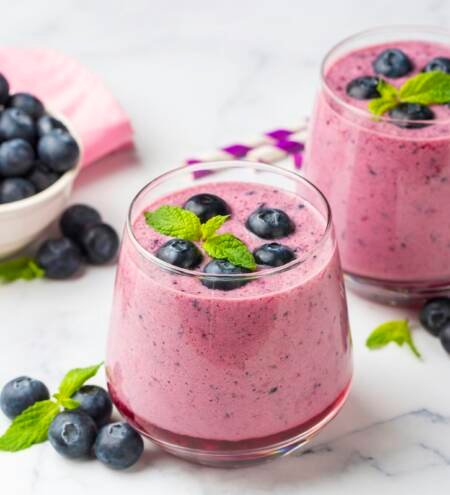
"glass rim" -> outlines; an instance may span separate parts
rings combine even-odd
[[[245,160],[225,160],[227,161],[206,162],[181,166],[163,173],[150,181],[141,188],[134,197],[129,207],[126,222],[126,231],[136,251],[146,260],[165,271],[171,272],[175,274],[210,280],[253,280],[271,276],[288,271],[298,266],[306,261],[318,251],[329,237],[332,229],[332,217],[331,208],[324,194],[311,182],[297,173],[264,163]],[[249,168],[266,171],[290,178],[305,185],[317,195],[325,207],[326,219],[326,225],[320,239],[314,247],[306,252],[305,256],[297,258],[286,264],[279,267],[270,268],[252,272],[239,274],[208,274],[202,271],[186,269],[172,265],[158,258],[143,247],[134,234],[132,226],[133,222],[132,215],[137,202],[145,192],[156,187],[172,177],[186,173],[192,173],[206,170],[217,171],[229,168]]]
[[[375,27],[360,31],[344,38],[329,49],[323,57],[320,67],[320,78],[322,86],[331,97],[342,107],[354,114],[364,118],[392,124],[399,123],[405,124],[409,123],[416,124],[422,124],[426,126],[435,125],[446,125],[450,124],[450,115],[447,119],[430,120],[395,119],[381,115],[377,116],[373,114],[368,110],[356,107],[347,102],[338,95],[328,84],[325,75],[327,63],[334,53],[345,46],[352,41],[364,38],[371,35],[386,33],[393,33],[398,32],[400,36],[402,32],[416,31],[420,31],[424,33],[440,35],[448,37],[450,48],[450,30],[444,27],[420,25],[392,25]]]

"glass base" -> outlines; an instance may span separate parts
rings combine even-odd
[[[432,283],[416,282],[384,281],[356,275],[345,272],[345,281],[346,287],[361,297],[377,302],[394,306],[418,306],[426,300],[434,297],[450,295],[450,282]]]
[[[309,442],[322,428],[334,418],[342,407],[348,395],[350,388],[350,382],[332,404],[319,415],[301,426],[268,437],[238,441],[226,441],[201,439],[172,433],[140,420],[134,415],[112,394],[115,405],[119,411],[134,428],[164,450],[171,454],[193,463],[220,468],[237,468],[264,462],[285,456],[299,450]]]

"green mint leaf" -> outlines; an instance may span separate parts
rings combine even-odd
[[[381,115],[398,105],[399,101],[399,93],[397,88],[384,80],[380,79],[377,85],[377,89],[381,97],[370,100],[368,104],[369,111],[375,115]]]
[[[172,206],[161,206],[156,211],[144,213],[148,225],[158,232],[162,234],[186,240],[197,241],[201,239],[201,224],[199,218],[193,213],[180,207]]]
[[[62,404],[65,399],[71,398],[74,393],[78,391],[85,382],[97,374],[98,371],[103,364],[104,363],[100,363],[100,364],[84,368],[76,368],[68,372],[60,384],[58,391],[59,392],[53,396]]]
[[[25,449],[35,444],[43,442],[47,439],[48,430],[51,423],[60,410],[58,404],[50,400],[46,400],[37,402],[28,408],[15,418],[7,430],[0,438],[0,450],[13,452]]]
[[[62,398],[60,401],[61,406],[65,409],[70,410],[74,410],[80,407],[80,403],[77,401],[70,398]]]
[[[29,281],[38,278],[42,278],[44,275],[44,270],[41,269],[32,258],[26,257],[21,257],[6,261],[0,263],[0,283],[9,283],[20,279]]]
[[[420,353],[414,344],[408,322],[407,320],[394,320],[382,324],[373,330],[366,341],[366,345],[370,350],[382,348],[391,342],[394,342],[401,347],[405,343],[418,358],[421,357]]]
[[[208,220],[207,222],[201,225],[202,239],[206,240],[214,235],[217,230],[229,219],[230,215],[216,215]]]
[[[401,102],[415,103],[425,105],[446,103],[450,101],[450,75],[440,71],[434,71],[419,74],[407,80],[400,89],[399,94]]]
[[[253,255],[244,243],[232,234],[226,233],[227,234],[216,235],[207,239],[203,244],[203,246],[208,255],[214,258],[227,260],[235,265],[252,270],[256,269],[256,264]]]

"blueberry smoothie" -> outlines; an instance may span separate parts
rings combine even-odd
[[[415,75],[439,71],[450,74],[450,45],[442,42],[401,40],[372,44],[360,35],[362,46],[348,50],[344,42],[324,60],[323,86],[317,101],[309,138],[305,170],[306,176],[322,190],[331,204],[343,266],[348,274],[389,287],[413,291],[423,288],[448,285],[450,281],[450,230],[448,220],[450,205],[450,109],[448,104],[432,104],[426,105],[399,103],[384,114],[377,117],[368,111],[369,101],[380,96],[377,86],[380,79],[398,88]]]
[[[266,449],[279,444],[288,446],[303,435],[316,430],[332,417],[345,399],[352,373],[347,309],[336,243],[326,217],[306,198],[280,188],[254,182],[212,182],[184,188],[135,204],[122,248],[117,276],[107,361],[109,387],[119,410],[142,432],[175,454],[184,455],[179,448],[199,453],[232,451],[238,459],[240,451]],[[230,262],[209,257],[200,243],[170,238],[150,227],[143,213],[157,211],[162,205],[189,208],[206,221],[210,209],[230,216],[215,234],[231,233],[242,241],[253,254],[257,264],[254,270],[241,269]],[[214,198],[205,208],[195,200],[203,197]],[[223,274],[235,274],[227,279]]]

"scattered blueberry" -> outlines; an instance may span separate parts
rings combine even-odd
[[[439,334],[439,338],[442,345],[448,354],[450,354],[450,324],[447,324],[441,331]]]
[[[347,84],[346,90],[347,94],[352,97],[361,100],[365,100],[380,97],[380,94],[377,89],[379,78],[371,76],[363,76],[354,79]]]
[[[34,150],[28,142],[22,139],[18,138],[3,142],[0,146],[0,176],[6,177],[21,176],[29,172],[34,162]]]
[[[209,219],[217,215],[226,215],[230,214],[230,209],[225,201],[216,195],[205,193],[195,195],[188,199],[184,205],[183,208],[192,212],[198,216],[203,224]]]
[[[450,298],[440,297],[427,301],[420,311],[419,318],[421,323],[428,332],[437,337],[438,337],[442,329],[450,324]]]
[[[96,225],[102,222],[101,215],[96,209],[84,204],[75,204],[66,209],[60,220],[60,224],[61,230],[64,236],[68,237],[77,242],[79,242],[81,234],[84,228]]]
[[[80,155],[80,151],[78,145],[72,136],[67,132],[61,129],[54,129],[40,138],[37,147],[39,158],[47,164],[48,164],[51,169],[59,173],[63,173],[73,168],[76,164]]]
[[[45,277],[53,279],[65,279],[70,277],[76,273],[81,267],[82,259],[79,249],[75,243],[70,238],[65,238],[59,239],[47,240],[42,244],[37,253],[36,258],[37,263],[45,272]]]
[[[112,402],[106,390],[98,386],[92,385],[85,385],[80,388],[73,396],[72,398],[80,403],[80,407],[79,409],[91,417],[99,427],[105,424],[110,420],[112,410]]]
[[[45,109],[41,101],[36,97],[28,93],[18,93],[11,95],[8,101],[8,106],[10,107],[17,108],[25,112],[29,115],[34,119],[41,117],[44,113]]]
[[[0,104],[4,105],[8,100],[9,96],[9,84],[7,80],[3,75],[4,74],[0,74]]]
[[[96,437],[97,429],[94,420],[82,411],[77,410],[73,411],[66,411],[58,414],[51,424],[48,433],[48,438],[51,444],[58,453],[66,457],[73,458],[87,457],[90,456]]]
[[[187,269],[192,269],[198,266],[201,262],[203,257],[200,251],[195,244],[190,241],[179,239],[171,239],[161,246],[156,253],[156,257],[172,265]]]
[[[35,126],[32,118],[25,112],[17,108],[8,108],[0,113],[0,138],[2,141],[17,138],[25,139],[31,143],[35,142]]]
[[[24,199],[33,195],[37,192],[34,186],[29,180],[22,178],[8,178],[0,182],[0,204],[13,202]]]
[[[92,264],[103,264],[113,260],[117,253],[119,246],[119,237],[115,230],[109,225],[102,223],[85,227],[82,231],[79,238],[79,245],[88,262]]]
[[[62,122],[51,116],[47,115],[43,115],[37,120],[36,125],[37,132],[40,138],[44,135],[49,133],[55,129],[61,129],[67,132],[67,128]]]
[[[60,176],[56,173],[51,170],[47,165],[39,160],[35,162],[33,167],[27,178],[34,186],[37,192],[41,192],[49,187],[58,180]]]
[[[423,72],[427,72],[440,71],[445,73],[450,74],[450,58],[442,57],[438,57],[434,58],[424,67]]]
[[[414,121],[432,120],[434,118],[434,114],[432,110],[426,106],[414,103],[401,103],[388,112],[389,116],[397,127],[415,129],[425,127],[427,124],[420,122],[415,123]]]
[[[295,255],[292,249],[286,246],[274,242],[270,243],[264,244],[256,249],[253,254],[255,258],[256,263],[260,265],[265,265],[275,267],[281,266],[288,263],[294,259],[295,259]]]
[[[246,228],[259,237],[265,239],[274,239],[287,236],[296,230],[292,221],[286,213],[279,209],[264,207],[260,207],[250,215],[246,222]]]
[[[398,49],[386,49],[373,61],[373,68],[376,73],[391,78],[398,78],[404,76],[410,72],[413,68],[412,62],[404,52]]]
[[[21,376],[7,383],[3,388],[0,395],[0,406],[5,415],[11,419],[14,418],[37,401],[48,400],[50,396],[47,387],[40,381],[25,376]]]
[[[138,461],[142,454],[144,449],[144,444],[141,436],[130,426],[126,423],[122,422],[117,422],[104,426],[99,432],[94,446],[95,455],[102,463],[114,469],[125,469],[130,467]]]
[[[242,274],[249,273],[250,270],[237,266],[225,260],[213,260],[204,267],[204,273],[209,275],[222,274]],[[224,279],[213,277],[209,277],[201,280],[201,283],[205,286],[210,289],[227,291],[236,289],[246,284],[248,280],[236,278]]]

